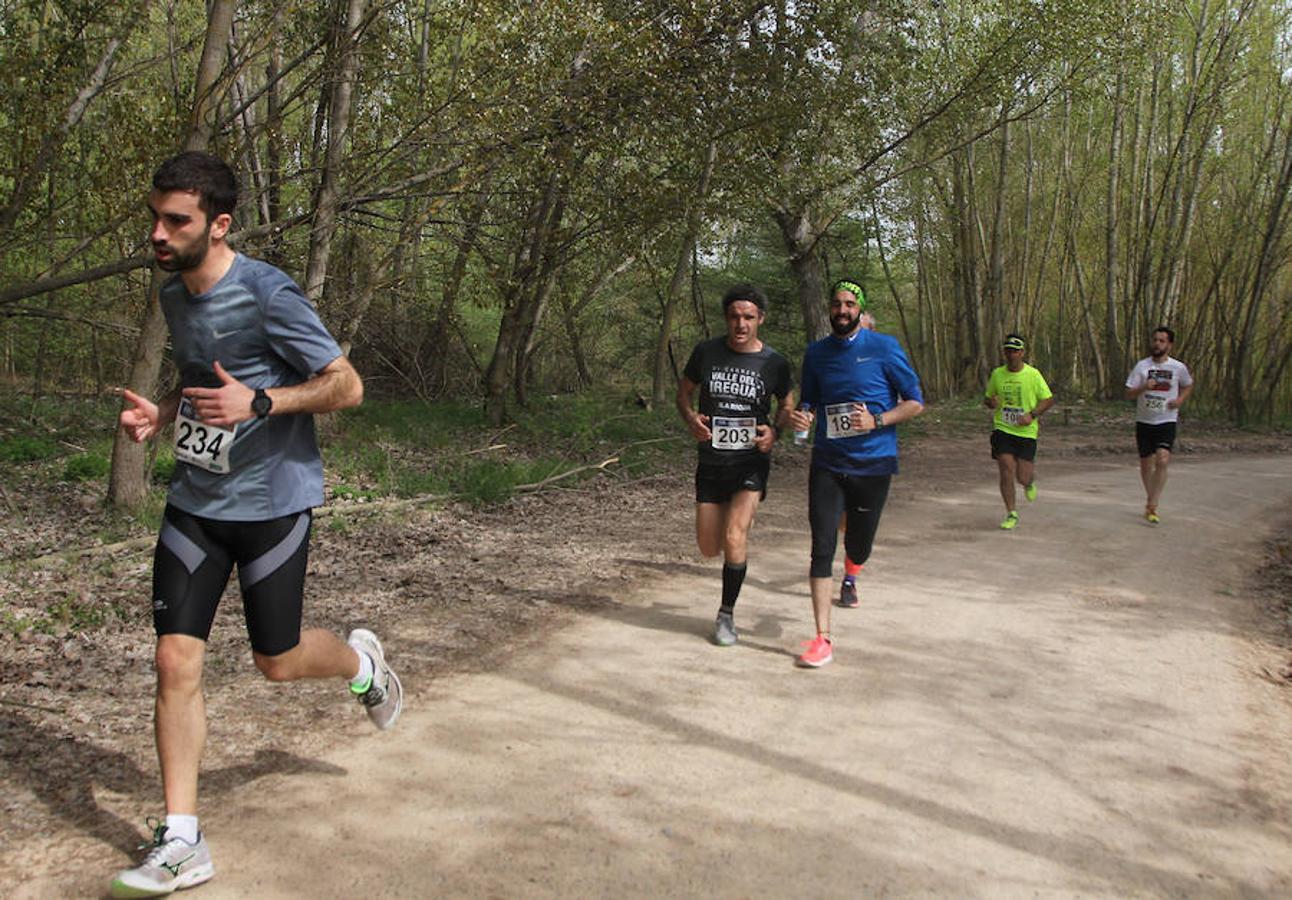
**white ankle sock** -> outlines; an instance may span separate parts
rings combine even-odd
[[[187,815],[167,814],[165,823],[167,828],[167,839],[178,837],[191,844],[195,844],[198,839],[199,830],[198,825],[198,817],[194,815]]]
[[[350,686],[364,686],[369,683],[374,674],[374,663],[370,656],[362,650],[356,647],[352,647],[358,655],[360,663],[359,671],[350,681]]]

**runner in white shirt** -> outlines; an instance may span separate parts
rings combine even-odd
[[[1150,355],[1137,363],[1126,380],[1126,398],[1137,401],[1136,430],[1141,476],[1146,492],[1145,520],[1154,525],[1159,524],[1158,504],[1167,479],[1169,461],[1175,440],[1180,408],[1193,392],[1193,380],[1186,365],[1170,356],[1175,337],[1173,329],[1159,326],[1151,335]]]

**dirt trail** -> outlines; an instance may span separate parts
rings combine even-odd
[[[1260,526],[1292,499],[1292,461],[1283,456],[1175,464],[1159,529],[1141,522],[1138,474],[1122,460],[1043,480],[1016,533],[1001,533],[994,483],[967,491],[917,494],[909,482],[895,493],[855,611],[836,610],[836,663],[819,671],[795,670],[791,656],[809,633],[802,475],[777,482],[754,530],[750,573],[736,614],[742,642],[729,650],[707,644],[718,585],[714,564],[665,567],[626,548],[622,561],[638,587],[492,672],[447,678],[422,694],[395,732],[347,742],[293,774],[262,777],[203,813],[219,874],[192,897],[513,896],[1211,895],[1292,896],[1292,708],[1286,690],[1254,676],[1276,649],[1262,643],[1244,590],[1259,559]],[[70,882],[62,875],[23,884],[19,897],[102,889],[110,872]]]

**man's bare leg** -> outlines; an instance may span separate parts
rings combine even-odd
[[[270,656],[253,651],[253,657],[258,668],[269,681],[286,682],[307,678],[319,678],[340,677],[350,680],[359,673],[360,661],[356,651],[335,634],[325,629],[308,629],[302,631],[297,645],[284,653]]]
[[[197,637],[177,634],[159,635],[156,650],[157,686],[155,706],[155,736],[167,813],[179,815],[197,815],[198,774],[207,731],[202,683],[205,642]]]

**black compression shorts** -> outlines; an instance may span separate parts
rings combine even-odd
[[[198,517],[167,506],[154,557],[153,590],[153,615],[156,634],[185,634],[207,641],[219,602],[234,564],[237,564],[245,617],[253,651],[273,657],[294,648],[299,642],[305,576],[312,514],[306,511],[263,522],[225,522]]]

